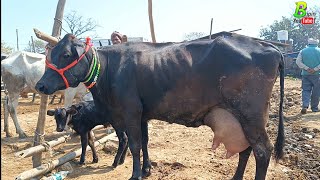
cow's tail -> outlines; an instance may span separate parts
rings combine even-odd
[[[283,157],[283,149],[285,140],[284,133],[284,127],[283,112],[283,108],[284,90],[284,69],[285,67],[284,62],[284,58],[281,54],[281,61],[279,64],[280,82],[280,96],[279,113],[279,117],[278,132],[276,141],[275,146],[275,156],[276,162]]]

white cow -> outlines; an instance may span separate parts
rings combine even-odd
[[[20,126],[18,122],[17,115],[17,110],[19,94],[27,92],[27,93],[36,92],[35,85],[44,73],[45,69],[45,55],[41,54],[34,53],[22,51],[16,51],[9,56],[5,59],[1,61],[1,75],[4,83],[8,92],[8,98],[5,103],[7,103],[8,110],[12,118],[16,128],[16,133],[18,133],[20,138],[26,137],[26,135]],[[71,106],[74,98],[78,98],[78,101],[83,99],[82,98],[86,93],[86,87],[81,83],[78,87],[74,88],[69,88],[64,91],[60,91],[59,93],[65,93],[64,95],[65,97],[64,106],[67,107]],[[11,136],[9,132],[8,123],[8,114],[9,113],[5,112],[4,123],[4,129],[7,137]]]

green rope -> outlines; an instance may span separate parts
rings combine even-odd
[[[97,59],[96,61],[96,56],[94,56],[94,66],[91,72],[90,71],[90,75],[87,80],[82,83],[86,83],[91,79],[96,68],[96,63]]]

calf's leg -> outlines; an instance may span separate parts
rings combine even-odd
[[[119,140],[119,143],[117,153],[115,157],[114,161],[112,165],[113,167],[117,167],[119,165],[124,163],[124,161],[128,147],[128,139],[126,133],[122,131],[120,131],[116,129],[115,130],[115,131]]]
[[[79,164],[82,165],[85,163],[86,149],[86,148],[88,145],[88,137],[89,135],[87,134],[90,134],[90,130],[89,132],[83,133],[80,134],[81,138],[81,141],[82,151]]]
[[[96,150],[94,144],[94,138],[93,133],[90,133],[93,131],[89,131],[88,134],[89,139],[88,137],[88,143],[92,151],[93,159],[92,163],[96,163],[98,162],[98,158]]]

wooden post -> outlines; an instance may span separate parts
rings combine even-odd
[[[17,45],[17,51],[19,51],[19,46],[18,33],[18,29],[16,29],[16,33]]]
[[[209,39],[211,39],[212,32],[213,18],[211,18],[211,22],[210,29]]]
[[[32,44],[33,52],[36,53],[35,46],[33,38],[33,36],[31,36],[31,40]]]
[[[36,146],[43,143],[44,139],[44,131],[46,116],[47,107],[48,103],[48,96],[46,95],[41,95],[41,99],[39,113],[36,131],[35,130],[34,142],[34,146]],[[56,14],[54,20],[55,20],[52,33],[52,36],[56,37],[60,36],[63,13],[66,0],[59,0],[56,11]],[[41,165],[42,153],[37,153],[39,154],[36,154],[32,157],[33,167],[37,167]]]
[[[152,12],[152,0],[148,0],[148,8],[149,20],[151,35],[153,44],[154,43],[156,43],[155,33],[154,30],[154,26]]]
[[[53,29],[52,32],[52,36],[57,37],[59,37],[61,35],[62,23],[63,16],[65,4],[66,0],[59,0],[57,7],[55,16],[54,21]]]

